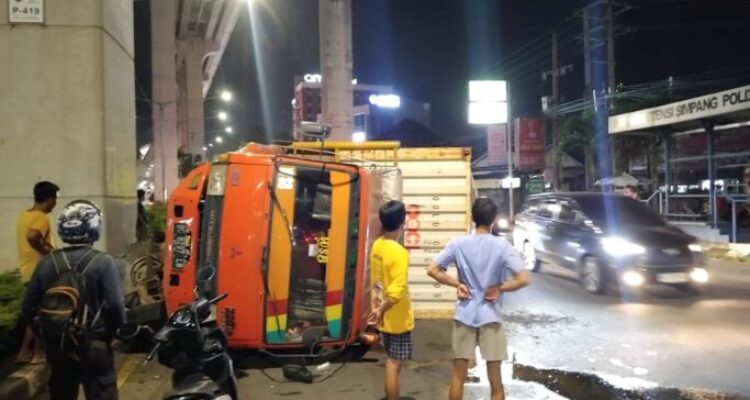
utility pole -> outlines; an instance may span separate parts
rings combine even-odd
[[[608,76],[608,91],[610,95],[614,93],[616,84],[615,73],[614,43],[614,30],[615,26],[614,23],[613,4],[612,0],[607,0],[607,14],[606,18],[607,24],[607,54]],[[611,103],[610,108],[611,110]]]
[[[353,107],[352,74],[353,65],[352,50],[352,0],[319,0],[320,57],[322,80],[321,84],[322,106],[322,122],[332,124],[331,140],[351,141],[353,132]]]
[[[582,34],[583,38],[584,54],[584,69],[585,81],[583,98],[586,99],[590,98],[592,89],[591,80],[591,59],[590,30],[588,13],[589,15],[588,6],[582,9],[583,30]]]
[[[559,78],[565,75],[574,68],[572,64],[561,66],[559,64],[559,43],[557,33],[552,34],[552,70],[542,73],[542,79],[546,81],[549,75],[552,81],[552,94],[550,100],[548,113],[552,122],[552,139],[553,149],[557,152],[559,145],[559,122],[556,107],[560,104],[559,85]],[[553,171],[552,184],[556,190],[560,190],[560,183],[561,181],[559,159],[555,155],[552,167]]]
[[[554,189],[559,191],[561,179],[560,174],[560,166],[558,154],[559,140],[559,123],[557,116],[553,116],[552,123],[552,138],[554,155],[553,160],[553,182],[552,182]],[[556,31],[552,37],[552,107],[556,107],[559,103],[559,89],[558,56],[558,37]]]

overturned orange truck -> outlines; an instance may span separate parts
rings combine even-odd
[[[228,293],[229,297],[218,305],[216,317],[228,335],[231,348],[255,350],[273,358],[304,355],[323,359],[362,355],[377,338],[366,325],[370,302],[368,253],[372,242],[380,233],[377,211],[384,200],[401,199],[408,205],[404,243],[410,254],[409,283],[413,307],[418,318],[441,318],[454,312],[455,289],[435,284],[424,272],[429,263],[452,238],[467,233],[472,225],[469,213],[473,190],[470,149],[457,147],[423,148],[400,148],[400,142],[297,142],[285,147],[252,144],[196,168],[185,177],[169,199],[163,290],[168,313],[193,299],[196,288],[196,271],[207,266],[215,269],[214,279],[205,287],[211,294]]]
[[[382,180],[383,171],[340,161],[335,151],[315,150],[321,143],[301,142],[286,147],[282,146],[250,144],[238,151],[224,154],[216,161],[198,166],[184,178],[169,199],[163,289],[168,314],[193,300],[196,287],[196,271],[204,267],[215,268],[215,276],[207,285],[209,294],[229,293],[228,298],[217,305],[216,318],[228,335],[230,347],[259,350],[267,355],[282,357],[291,354],[309,354],[314,348],[341,353],[351,348],[361,356],[378,337],[367,332],[366,320],[370,303],[368,256],[370,245],[380,232],[377,211],[383,199]],[[386,151],[396,149],[399,142],[375,142],[365,146]],[[346,143],[325,143],[326,148],[346,148]]]

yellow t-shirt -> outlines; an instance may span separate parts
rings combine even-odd
[[[397,242],[380,236],[374,243],[370,255],[371,283],[374,291],[378,284],[382,285],[382,294],[394,303],[392,307],[385,312],[380,330],[383,332],[395,334],[404,333],[414,329],[414,319],[408,286],[408,269],[409,255],[406,249]]]
[[[45,243],[51,246],[51,238],[50,225],[48,217],[46,213],[39,211],[32,210],[24,211],[19,217],[16,228],[18,253],[20,264],[20,269],[22,282],[26,283],[30,281],[32,276],[42,255],[28,243],[27,236],[27,232],[32,229],[39,231],[43,235]]]

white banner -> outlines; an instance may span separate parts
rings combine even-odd
[[[750,85],[729,90],[661,106],[613,116],[609,118],[609,134],[646,129],[675,123],[701,119],[743,110],[750,109]]]
[[[44,23],[44,0],[8,0],[8,15],[9,23],[37,23],[41,24]]]

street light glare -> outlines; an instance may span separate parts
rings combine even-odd
[[[213,147],[213,143],[209,143],[208,146],[209,147]]]
[[[223,142],[223,138],[219,136],[218,135],[215,139],[216,143],[221,143]]]
[[[229,134],[233,133],[233,128],[231,127],[226,127],[225,130],[225,132]]]
[[[218,113],[218,118],[223,121],[227,120],[228,116],[228,114],[226,112],[222,111]]]
[[[202,149],[204,150],[202,151],[207,151],[208,148],[205,146],[204,145]]]
[[[229,91],[225,90],[223,91],[222,91],[220,96],[222,100],[226,102],[230,102],[233,98],[233,94]]]

